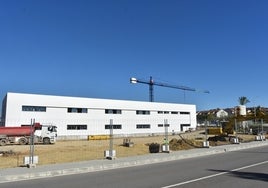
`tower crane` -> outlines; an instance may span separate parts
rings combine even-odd
[[[152,78],[152,76],[150,76],[150,80],[149,81],[135,78],[134,77],[130,78],[130,83],[137,84],[135,83],[140,83],[149,85],[149,100],[150,102],[154,102],[154,94],[153,87],[154,85],[164,87],[170,88],[183,90],[186,91],[191,91],[198,92],[209,93],[209,91],[207,90],[197,90],[197,89],[185,86],[173,85],[165,83],[157,82],[155,82]]]

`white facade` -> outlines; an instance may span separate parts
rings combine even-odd
[[[50,124],[58,126],[58,137],[79,137],[83,138],[92,135],[101,135],[110,133],[109,127],[111,119],[113,126],[113,134],[120,135],[128,135],[164,133],[165,129],[164,122],[166,119],[168,130],[168,132],[179,132],[184,131],[190,128],[196,128],[196,106],[187,104],[162,103],[120,100],[101,99],[59,96],[15,93],[7,93],[7,94],[3,101],[2,117],[5,124],[5,126],[18,126],[24,124],[30,124],[32,119],[43,124]]]
[[[221,109],[216,113],[216,117],[219,118],[221,118],[228,117],[228,113],[225,111]]]
[[[245,116],[246,114],[246,106],[244,105],[239,105],[238,107],[240,110],[240,114],[239,115]]]

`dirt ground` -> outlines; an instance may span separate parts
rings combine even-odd
[[[110,140],[78,140],[74,141],[57,141],[57,143],[52,145],[34,145],[34,155],[38,155],[38,165],[52,164],[61,163],[82,161],[98,159],[104,159],[104,151],[110,149]],[[130,138],[134,145],[133,147],[127,147],[123,146],[123,138],[113,138],[113,149],[116,150],[116,158],[131,156],[149,154],[149,145],[152,143],[157,143],[162,144],[165,136],[132,137]],[[22,166],[24,156],[29,156],[30,150],[30,145],[9,145],[7,146],[0,146],[0,168],[6,168]],[[185,133],[178,135],[169,135],[168,138],[171,150],[179,150],[190,149],[196,147],[201,147],[202,143],[205,139],[205,134],[201,131],[196,131],[189,133]],[[246,141],[254,140],[255,136],[251,135],[239,135],[239,137]],[[210,143],[210,145],[215,145],[228,144],[228,142],[223,143],[218,141],[217,144]]]

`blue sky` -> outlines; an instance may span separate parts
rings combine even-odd
[[[129,83],[129,78],[133,77],[148,80],[151,75],[155,81],[209,90],[210,94],[195,92],[185,92],[178,90],[154,86],[154,97],[157,102],[185,103],[196,104],[198,110],[232,107],[238,105],[238,97],[245,96],[251,101],[248,106],[268,106],[267,67],[268,53],[268,1],[264,0],[0,0],[0,62],[1,66],[0,83],[0,98],[4,97],[7,92],[16,92],[85,97],[131,100],[148,101],[148,85]]]

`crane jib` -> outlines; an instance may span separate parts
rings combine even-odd
[[[211,93],[207,90],[197,90],[197,89],[185,86],[173,85],[165,83],[157,82],[155,82],[152,78],[151,76],[149,81],[148,81],[135,78],[130,78],[130,82],[134,84],[136,83],[140,83],[149,85],[149,97],[151,102],[153,102],[153,87],[154,85],[164,87],[170,88],[183,90],[186,91],[200,92],[205,93]]]

